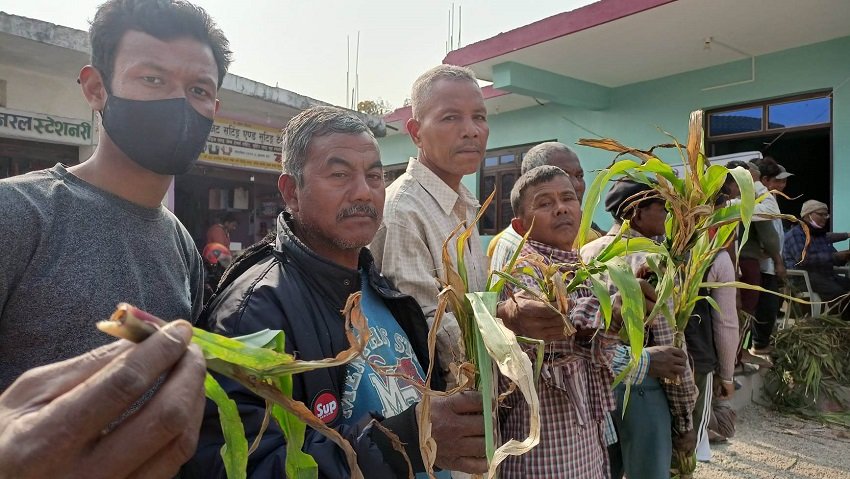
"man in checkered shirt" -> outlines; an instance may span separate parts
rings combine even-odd
[[[541,442],[525,455],[508,457],[502,465],[501,474],[503,478],[550,478],[557,477],[587,479],[607,478],[609,474],[606,428],[609,422],[608,414],[615,406],[611,388],[613,380],[610,364],[614,349],[619,342],[617,335],[619,319],[617,313],[611,329],[607,330],[599,312],[599,303],[588,288],[580,288],[570,294],[569,322],[577,329],[575,334],[565,338],[562,326],[555,338],[545,343],[545,360],[538,388],[541,411]],[[529,237],[522,249],[517,268],[534,270],[534,276],[520,273],[518,277],[528,289],[540,292],[539,279],[544,278],[538,262],[560,265],[560,272],[569,273],[579,261],[578,252],[572,248],[581,219],[580,202],[568,174],[556,166],[541,166],[524,173],[515,184],[511,194],[511,203],[515,217],[511,223],[514,230],[523,235],[530,229]],[[502,440],[526,438],[530,427],[528,405],[519,394],[507,394],[500,410],[500,429]],[[504,379],[500,385],[503,391],[509,387]],[[513,287],[512,293],[518,293],[523,288]],[[646,284],[650,295],[655,292]]]

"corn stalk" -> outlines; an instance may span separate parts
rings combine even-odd
[[[675,346],[684,346],[684,332],[697,302],[704,299],[716,307],[712,299],[699,294],[701,288],[726,287],[743,287],[768,292],[760,287],[735,283],[705,283],[704,278],[717,253],[733,241],[738,230],[742,226],[741,245],[746,242],[755,207],[767,195],[757,198],[751,174],[743,168],[728,169],[720,165],[710,165],[704,154],[703,137],[703,111],[691,112],[687,144],[683,145],[670,135],[674,142],[644,150],[628,147],[612,139],[580,139],[579,144],[618,153],[614,163],[599,173],[586,193],[585,209],[579,234],[579,243],[583,245],[604,186],[610,181],[625,177],[649,186],[651,190],[645,197],[663,199],[668,214],[665,225],[664,252],[655,257],[659,261],[649,265],[658,278],[659,305],[668,298],[672,301],[672,309],[667,316],[675,332]],[[716,200],[728,175],[732,175],[741,192],[741,202],[716,208]],[[657,147],[677,149],[684,166],[684,178],[678,178],[673,168],[660,160],[653,152]],[[680,455],[677,459],[680,478],[690,477],[696,464],[692,457]],[[641,162],[618,158],[628,154]],[[637,331],[628,331],[629,337],[634,333],[638,335]],[[796,218],[781,215],[789,220]]]
[[[258,445],[269,419],[273,418],[279,425],[286,439],[286,476],[293,479],[317,479],[318,467],[313,458],[302,451],[307,426],[321,433],[340,447],[344,453],[353,478],[363,479],[355,453],[349,442],[313,414],[303,403],[292,398],[292,375],[322,368],[335,367],[348,363],[360,354],[369,339],[369,329],[359,307],[360,297],[358,293],[349,298],[344,311],[346,318],[346,333],[350,346],[335,357],[309,361],[298,360],[284,352],[284,335],[282,331],[264,330],[244,337],[228,338],[193,327],[192,342],[200,347],[205,357],[208,369],[234,380],[266,401],[267,407],[264,425],[250,449],[236,404],[226,393],[213,376],[207,373],[204,384],[207,397],[217,404],[225,443],[220,451],[228,479],[246,479],[248,456]],[[123,302],[108,320],[97,323],[98,329],[113,336],[139,343],[166,324],[163,320]]]
[[[434,324],[431,328],[432,337],[445,310],[451,310],[458,322],[465,355],[452,369],[459,373],[458,383],[466,382],[482,393],[484,406],[486,452],[489,463],[488,477],[495,478],[499,464],[509,455],[522,455],[539,443],[540,434],[539,401],[536,386],[543,360],[543,340],[516,336],[495,314],[496,301],[505,286],[510,285],[526,290],[564,317],[565,339],[576,331],[569,321],[569,293],[589,282],[594,293],[600,296],[601,311],[608,326],[612,321],[612,300],[602,276],[612,264],[620,272],[613,275],[621,290],[638,294],[623,295],[623,319],[641,334],[633,340],[633,346],[638,358],[643,344],[644,303],[638,282],[632,274],[625,274],[627,267],[621,256],[634,248],[643,247],[655,251],[659,247],[651,242],[636,241],[631,246],[619,238],[590,264],[565,265],[557,264],[546,265],[546,258],[521,258],[520,252],[532,229],[527,233],[509,262],[502,271],[491,272],[485,292],[469,292],[464,255],[466,245],[477,223],[493,199],[492,194],[484,203],[474,221],[464,229],[464,224],[459,225],[445,241],[442,252],[444,275],[441,279],[444,288],[441,293]],[[529,435],[523,441],[511,440],[497,448],[495,442],[497,434],[498,383],[495,370],[512,382],[512,388],[519,389],[529,407],[530,421]],[[419,421],[423,460],[431,475],[436,446],[427,436],[430,426],[427,413],[429,398],[436,394],[425,391]],[[541,287],[539,291],[530,290],[516,277],[521,274],[533,274]],[[542,274],[527,270],[515,270],[513,266],[526,259],[535,260]],[[534,365],[519,343],[537,346]],[[457,264],[452,261],[449,249],[455,236]],[[429,337],[429,347],[433,358],[435,338]],[[562,272],[563,265],[574,272]]]

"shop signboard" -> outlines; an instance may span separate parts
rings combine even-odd
[[[47,142],[84,146],[93,144],[94,130],[91,120],[74,119],[39,113],[21,111],[4,108],[0,108],[0,136]]]
[[[277,173],[281,172],[281,157],[280,130],[259,125],[244,123],[227,119],[216,119],[205,147],[199,159],[201,163]]]

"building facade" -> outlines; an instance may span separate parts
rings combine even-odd
[[[177,176],[163,203],[173,211],[188,229],[199,247],[204,248],[206,229],[226,215],[239,221],[238,229],[231,234],[231,248],[237,250],[249,245],[274,228],[276,215],[284,208],[277,189],[277,181],[281,170],[280,131],[291,118],[305,109],[326,103],[283,89],[270,86],[232,74],[227,74],[218,93],[221,105],[207,144],[196,165],[187,174]],[[72,165],[88,159],[96,147],[99,119],[86,102],[76,81],[81,68],[89,62],[91,53],[87,32],[28,18],[0,12],[0,179],[50,167],[58,163]],[[383,135],[385,125],[381,118],[363,115],[364,119],[376,135]]]
[[[688,113],[699,108],[706,111],[706,153],[711,156],[754,150],[773,157],[793,174],[785,192],[796,199],[778,201],[784,212],[797,215],[804,200],[815,198],[831,205],[833,231],[850,231],[850,213],[842,207],[850,201],[850,191],[844,186],[850,178],[850,4],[844,0],[750,0],[743,2],[732,0],[603,0],[574,11],[556,15],[448,53],[443,63],[472,67],[480,79],[493,83],[484,88],[490,127],[488,154],[479,172],[463,181],[483,198],[495,189],[498,200],[480,227],[484,238],[506,225],[511,215],[508,200],[523,152],[535,144],[553,139],[573,146],[579,138],[607,137],[641,149],[671,141],[666,132],[683,141],[687,138]],[[386,117],[390,135],[380,140],[385,163],[401,162],[416,152],[404,128],[410,109],[399,109]],[[611,163],[614,154],[574,145],[591,182],[595,171]],[[663,151],[660,158],[673,164],[682,162],[676,151]],[[604,227],[612,221],[599,207],[595,220]]]

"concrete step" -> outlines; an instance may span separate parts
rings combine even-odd
[[[742,410],[754,402],[761,404],[765,404],[768,400],[763,391],[764,379],[767,369],[765,368],[759,368],[755,370],[742,372],[736,372],[735,379],[741,384],[741,388],[737,390],[731,402],[733,409],[737,412]]]

